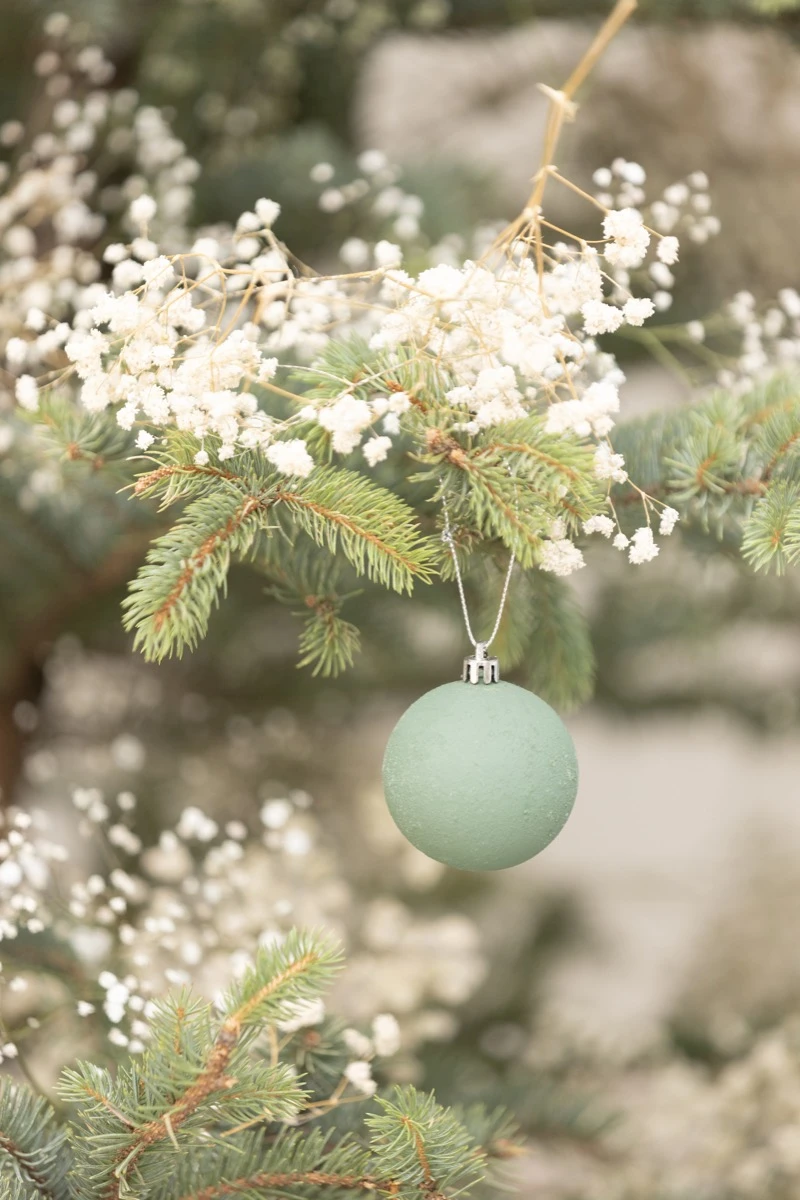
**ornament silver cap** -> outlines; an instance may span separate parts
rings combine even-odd
[[[475,645],[475,654],[464,659],[462,671],[462,681],[472,684],[484,683],[485,684],[496,683],[500,681],[499,661],[496,657],[486,657],[486,643],[478,641]]]

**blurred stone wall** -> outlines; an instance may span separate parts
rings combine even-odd
[[[797,283],[800,269],[796,191],[800,180],[800,57],[791,42],[772,30],[723,23],[705,26],[628,26],[611,45],[580,95],[582,104],[576,123],[567,129],[557,158],[561,170],[585,185],[592,170],[619,155],[642,163],[657,189],[702,168],[710,176],[714,210],[723,221],[723,237],[701,251],[700,270],[720,297],[743,287],[766,293]],[[511,216],[524,202],[540,157],[546,100],[536,84],[562,85],[590,41],[589,30],[571,21],[543,20],[501,32],[451,36],[392,35],[379,43],[367,60],[358,97],[357,127],[362,144],[385,149],[397,162],[413,164],[431,160],[468,164],[495,182]],[[580,222],[586,213],[574,196],[554,186],[547,202],[556,205],[559,219]]]

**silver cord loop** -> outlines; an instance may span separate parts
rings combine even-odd
[[[442,535],[442,540],[448,547],[452,556],[465,626],[470,641],[476,649],[481,645],[483,652],[490,647],[498,632],[507,598],[511,577],[516,560],[515,553],[511,554],[505,578],[498,611],[494,626],[488,639],[479,642],[473,633],[469,617],[465,593],[454,540],[451,528],[446,497],[443,493],[442,499],[444,515],[444,529]]]

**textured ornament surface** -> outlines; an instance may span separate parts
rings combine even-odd
[[[505,682],[485,685],[451,682],[427,692],[406,711],[391,734],[384,757],[383,776],[386,801],[396,824],[409,841],[433,859],[464,870],[494,870],[516,865],[541,852],[561,830],[572,809],[578,786],[577,759],[571,737],[557,714],[543,700],[527,690]]]

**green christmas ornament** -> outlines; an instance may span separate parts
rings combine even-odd
[[[445,504],[444,539],[452,554],[466,628],[476,654],[465,659],[461,682],[445,683],[422,696],[402,716],[390,736],[383,761],[383,779],[386,801],[396,825],[411,843],[433,859],[462,870],[495,870],[515,866],[535,856],[557,836],[572,810],[578,787],[578,765],[573,741],[559,717],[547,703],[529,691],[500,680],[498,659],[487,657],[486,650],[498,631],[515,561],[511,557],[495,626],[487,642],[477,642],[471,629],[462,580]]]
[[[383,763],[385,798],[395,823],[410,842],[433,859],[463,870],[495,870],[514,866],[535,856],[557,836],[570,814],[577,793],[578,771],[574,744],[561,719],[545,701],[521,687],[499,680],[496,659],[486,659],[479,643],[476,657],[465,661],[465,681],[447,683],[423,695],[404,713],[390,736]],[[471,682],[471,672],[480,677],[480,682]]]

